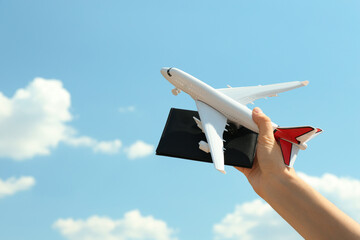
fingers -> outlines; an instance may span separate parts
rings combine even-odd
[[[257,108],[254,108],[252,113],[252,117],[254,121],[258,126],[259,130],[259,141],[262,143],[269,144],[273,144],[275,141],[273,133],[273,129],[272,124],[270,118],[265,115],[260,108],[256,107]]]

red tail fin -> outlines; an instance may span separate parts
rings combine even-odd
[[[281,139],[279,139],[279,141],[283,157],[284,161],[284,163],[288,166],[290,165],[291,155],[292,150],[292,146],[293,144],[285,140]]]
[[[285,165],[292,166],[296,158],[299,149],[305,149],[306,145],[305,143],[311,139],[316,135],[323,131],[320,129],[308,126],[302,127],[280,128],[278,128],[274,131],[274,136],[280,145]]]

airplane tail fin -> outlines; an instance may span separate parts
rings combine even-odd
[[[274,132],[275,139],[279,142],[283,156],[284,162],[287,166],[292,167],[294,163],[298,153],[299,149],[305,150],[307,147],[306,142],[307,142],[322,132],[322,129],[316,128],[309,126],[305,126],[303,127],[277,128]]]

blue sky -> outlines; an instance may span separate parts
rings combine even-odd
[[[170,107],[195,110],[195,103],[185,93],[175,97],[171,94],[172,87],[160,74],[161,67],[178,67],[216,88],[243,86],[309,80],[310,84],[306,87],[255,103],[280,126],[312,125],[323,129],[324,133],[310,142],[307,151],[301,151],[294,168],[316,188],[354,218],[360,221],[360,208],[356,202],[360,196],[360,183],[358,153],[359,122],[360,30],[360,1],[179,1],[0,1],[0,146],[0,226],[0,239],[63,239],[80,240],[88,237],[94,239],[134,239],[129,227],[139,234],[137,239],[259,239],[270,234],[276,239],[299,239],[299,235],[289,228],[258,198],[242,175],[228,166],[226,175],[220,174],[209,164],[155,156],[152,150],[158,144]],[[259,216],[279,222],[280,229],[273,229],[250,212],[262,209]],[[245,228],[250,221],[255,222],[256,229]]]

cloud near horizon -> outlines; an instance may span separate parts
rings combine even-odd
[[[12,177],[5,180],[0,179],[0,198],[1,198],[12,195],[20,191],[24,191],[29,189],[33,187],[34,186],[36,182],[34,178],[30,176],[23,176],[19,178]]]
[[[110,141],[99,141],[90,137],[86,136],[74,137],[76,136],[71,135],[64,138],[63,142],[71,146],[76,147],[88,147],[92,149],[94,153],[114,154],[117,154],[122,146],[122,142],[118,139],[117,139]]]
[[[255,199],[255,200],[243,203],[236,206],[234,212],[228,214],[218,223],[213,226],[216,240],[225,239],[238,239],[245,240],[268,239],[270,235],[272,239],[287,240],[304,239],[288,224],[262,199]],[[338,177],[332,174],[327,173],[319,177],[310,176],[304,173],[298,173],[299,176],[342,210],[357,221],[360,221],[360,180],[346,177]]]
[[[91,137],[78,135],[75,129],[68,125],[73,118],[70,112],[71,100],[71,95],[64,87],[60,80],[53,79],[35,78],[26,88],[22,88],[17,90],[12,98],[8,98],[0,92],[0,130],[3,134],[0,137],[0,157],[5,158],[10,158],[16,160],[23,160],[42,155],[49,155],[52,149],[56,148],[61,142],[74,147],[87,147],[92,149],[94,153],[115,154],[121,152],[122,142],[118,139],[107,141],[100,141]],[[150,154],[149,148],[149,144],[142,145],[142,154],[137,156],[144,157]],[[133,145],[127,149],[134,149]],[[136,143],[135,147],[140,144]]]
[[[153,153],[154,151],[154,146],[150,144],[148,144],[140,140],[137,141],[129,147],[124,150],[127,155],[128,158],[130,159],[134,159],[144,157],[149,155]]]
[[[134,210],[126,213],[122,219],[112,219],[108,217],[102,217],[95,215],[83,220],[82,219],[76,220],[71,218],[63,219],[59,219],[53,224],[53,228],[59,231],[62,236],[69,240],[131,240],[135,239],[140,240],[154,239],[161,240],[178,240],[174,236],[175,230],[168,227],[167,223],[162,220],[156,219],[151,216],[142,216],[139,210]]]

